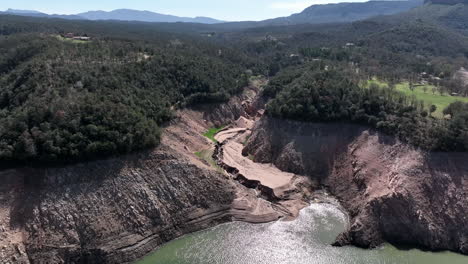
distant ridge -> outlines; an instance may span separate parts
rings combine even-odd
[[[149,11],[143,11],[128,9],[117,9],[109,12],[103,11],[92,11],[81,13],[76,15],[89,20],[113,20],[130,21],[153,22],[187,22],[194,23],[213,24],[225,22],[216,19],[205,17],[197,17],[193,18],[187,17],[180,17],[176,16],[157,13]]]
[[[425,0],[425,3],[440,4],[450,5],[461,4],[468,4],[468,0]]]
[[[345,23],[358,21],[384,15],[392,15],[409,11],[410,10],[424,5],[424,0],[388,0],[386,1],[380,0],[375,1],[361,2],[348,2],[333,4],[326,4],[312,5],[301,12],[287,17],[282,17],[260,21],[251,21],[235,22],[224,24],[232,28],[249,28],[275,26],[283,26],[305,24]]]
[[[64,19],[72,19],[79,20],[84,18],[74,15],[63,15],[53,14],[51,15],[33,10],[25,10],[11,9],[12,8],[8,9],[4,12],[0,12],[1,13],[16,15],[22,16],[37,17],[59,18]]]
[[[209,24],[223,24],[228,27],[233,28],[247,28],[269,26],[276,26],[306,24],[336,23],[351,22],[362,20],[376,16],[389,15],[405,12],[422,5],[429,0],[374,0],[366,2],[353,2],[333,4],[313,5],[301,12],[287,17],[282,17],[260,21],[253,21],[231,22],[225,24],[226,22],[207,17],[182,17],[171,15],[157,13],[149,11],[143,11],[128,9],[119,9],[111,11],[90,11],[73,15],[49,15],[35,11],[10,9],[5,12],[7,13],[18,15],[48,17],[52,17],[68,19],[101,20],[135,21],[146,22],[165,22],[172,23],[179,22]],[[433,2],[468,2],[468,0],[430,0]]]
[[[357,2],[340,3],[336,4],[312,5],[300,13],[292,15],[288,17],[278,18],[265,21],[272,24],[312,24],[325,23],[348,22],[363,20],[371,17],[383,15],[390,15],[404,12],[416,7],[423,5],[423,0],[398,0],[396,1],[379,1]]]
[[[211,18],[202,16],[193,18],[187,17],[181,17],[170,15],[161,14],[149,11],[142,11],[127,9],[119,9],[107,12],[108,11],[91,11],[73,15],[68,15],[48,14],[32,10],[25,10],[9,9],[4,12],[0,12],[3,13],[23,16],[42,17],[83,20],[108,20],[129,21],[152,22],[182,22],[193,23],[212,24],[221,23],[225,22]]]
[[[11,9],[11,8],[5,11],[6,13],[21,14],[42,14],[42,13],[37,11],[31,10],[25,10]]]

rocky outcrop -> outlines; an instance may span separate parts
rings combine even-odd
[[[202,105],[195,108],[198,112],[203,112],[203,119],[208,122],[210,122],[216,127],[220,127],[235,121],[242,116],[247,116],[255,114],[255,110],[254,106],[257,99],[256,97],[259,90],[259,88],[255,86],[248,86],[240,96],[235,96],[230,99],[227,103],[223,104]]]
[[[0,174],[2,183],[8,178],[23,182],[16,186],[16,196],[10,204],[8,229],[16,229],[22,233],[23,241],[17,241],[19,245],[25,245],[28,258],[33,263],[122,263],[132,261],[148,253],[162,243],[184,234],[232,219],[231,206],[235,198],[235,187],[225,176],[214,171],[202,169],[185,161],[168,150],[160,149],[154,152],[60,168],[10,170]]]
[[[305,174],[317,179],[333,193],[347,210],[351,218],[350,229],[338,238],[336,245],[354,244],[363,247],[374,247],[385,241],[401,245],[409,245],[423,247],[432,250],[450,250],[468,254],[468,154],[464,153],[427,153],[413,148],[390,137],[357,125],[333,123],[325,124],[311,124],[265,118],[258,123],[244,150],[244,154],[254,155],[255,160],[261,162],[272,162],[285,171]]]
[[[248,143],[243,150],[244,155],[252,154],[256,162],[265,163],[272,163],[281,170],[303,175],[313,175],[313,178],[319,180],[324,179],[330,174],[333,164],[336,159],[338,154],[344,152],[348,146],[365,128],[356,125],[348,124],[306,124],[290,121],[268,118],[264,118],[257,122],[249,139]]]
[[[376,246],[385,240],[396,244],[418,246],[433,250],[450,250],[468,254],[468,229],[467,225],[468,199],[468,155],[461,153],[425,153],[414,149],[398,142],[389,145],[381,142],[382,135],[365,133],[354,142],[346,153],[347,159],[339,162],[329,180],[330,187],[339,197],[355,218],[348,233],[339,238],[338,244],[353,243],[363,247]],[[356,198],[365,200],[361,204],[357,203]],[[348,184],[347,188],[343,185],[343,181]]]
[[[467,86],[468,84],[468,71],[464,68],[463,67],[461,68],[455,72],[452,78],[460,83],[461,86]]]

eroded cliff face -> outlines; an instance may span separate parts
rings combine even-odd
[[[415,149],[392,138],[357,125],[345,124],[311,124],[265,118],[257,123],[243,153],[253,155],[255,160],[261,162],[271,162],[283,170],[308,175],[321,181],[341,202],[348,211],[351,218],[350,229],[338,238],[336,245],[352,244],[364,247],[374,247],[385,241],[428,248],[432,250],[450,250],[468,254],[468,153],[428,153]]]
[[[188,232],[201,229],[230,219],[231,204],[235,198],[235,187],[226,177],[214,171],[202,169],[183,160],[169,150],[159,149],[157,151],[120,158],[61,168],[14,170],[4,172],[0,175],[2,182],[8,177],[21,181],[10,204],[8,229],[15,229],[22,234],[16,245],[25,248],[26,264],[28,259],[33,263],[122,263],[132,261],[152,250],[162,243]]]
[[[323,180],[329,175],[337,155],[345,151],[347,147],[365,128],[356,125],[348,124],[308,124],[270,118],[264,118],[257,122],[252,130],[253,132],[248,142],[243,151],[244,155],[252,154],[256,162],[265,163],[273,163],[281,170],[303,175],[313,175],[314,179]]]

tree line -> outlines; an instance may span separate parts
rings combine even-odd
[[[272,98],[267,105],[267,114],[275,117],[312,122],[350,122],[368,125],[387,134],[396,136],[403,141],[427,150],[440,151],[468,151],[468,103],[456,102],[444,110],[444,114],[450,114],[451,119],[439,119],[432,117],[433,107],[427,110],[422,102],[388,88],[376,88],[371,89],[363,87],[351,76],[353,73],[342,68],[321,62],[306,65],[299,68],[293,67],[282,72],[276,76],[264,90],[264,95]]]

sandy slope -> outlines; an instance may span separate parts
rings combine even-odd
[[[281,197],[285,191],[291,190],[293,188],[292,184],[295,176],[294,174],[281,171],[272,164],[266,164],[256,163],[248,157],[244,157],[242,154],[243,144],[241,143],[249,131],[243,128],[234,128],[225,131],[216,137],[216,139],[223,143],[223,162],[230,166],[238,169],[240,174],[250,180],[254,180],[258,181],[263,185],[272,188],[276,196]]]
[[[257,163],[247,156],[243,156],[242,151],[245,143],[250,135],[256,119],[248,116],[245,116],[240,118],[229,127],[215,135],[215,139],[219,142],[217,159],[223,167],[230,171],[232,176],[252,188],[256,188],[267,199],[275,201],[275,209],[280,211],[282,215],[287,215],[289,220],[296,217],[301,209],[307,206],[313,195],[312,190],[316,185],[307,177],[297,175],[279,170],[275,165],[264,163]]]

